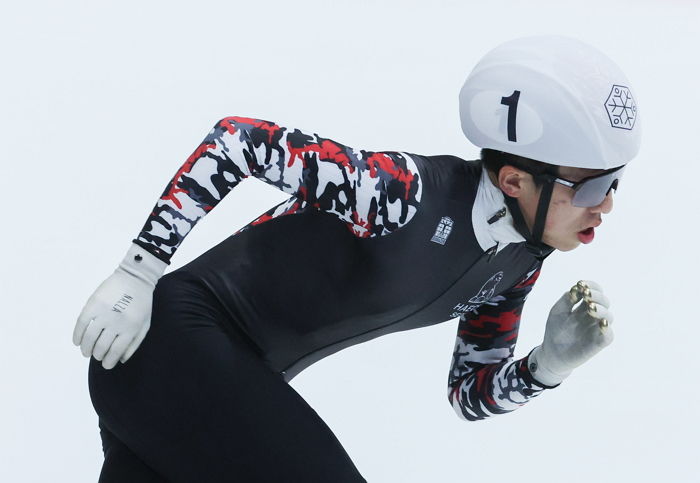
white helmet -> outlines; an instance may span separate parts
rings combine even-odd
[[[488,52],[474,68],[464,83],[459,96],[461,124],[466,137],[476,146],[497,150],[556,165],[597,169],[608,169],[624,165],[639,152],[641,133],[636,97],[628,79],[616,64],[600,51],[578,40],[560,36],[537,36],[511,40]]]

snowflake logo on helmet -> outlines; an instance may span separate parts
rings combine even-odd
[[[637,107],[633,97],[629,88],[625,86],[613,85],[605,105],[612,127],[630,130],[633,129],[636,119]]]

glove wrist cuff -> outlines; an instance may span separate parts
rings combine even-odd
[[[119,264],[119,268],[155,287],[158,280],[163,274],[168,265],[167,263],[159,259],[137,244],[132,243],[123,259]]]
[[[533,378],[537,381],[547,386],[555,386],[559,384],[570,375],[572,371],[561,373],[553,371],[541,362],[543,358],[541,353],[542,347],[541,345],[535,348],[530,354],[528,360],[528,368]]]

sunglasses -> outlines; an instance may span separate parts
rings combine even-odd
[[[621,166],[593,176],[587,177],[579,181],[573,181],[558,177],[549,175],[553,181],[561,184],[573,189],[575,193],[571,203],[578,207],[593,207],[599,205],[604,201],[610,190],[617,190],[621,178],[626,165]]]

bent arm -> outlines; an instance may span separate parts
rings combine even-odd
[[[448,381],[448,400],[459,417],[465,420],[474,421],[513,411],[540,394],[547,388],[536,381],[529,372],[527,361],[529,355],[519,360],[513,360],[522,310],[526,298],[539,276],[541,266],[539,262],[520,282],[506,292],[485,303],[474,312],[461,316]]]
[[[422,189],[417,166],[409,156],[396,152],[376,152],[354,149],[312,133],[279,126],[269,121],[233,116],[220,120],[170,180],[138,235],[133,241],[167,263],[195,224],[216,206],[226,194],[245,178],[252,175],[290,194],[299,205],[308,205],[336,216],[358,237],[380,236],[406,224],[416,212]]]

